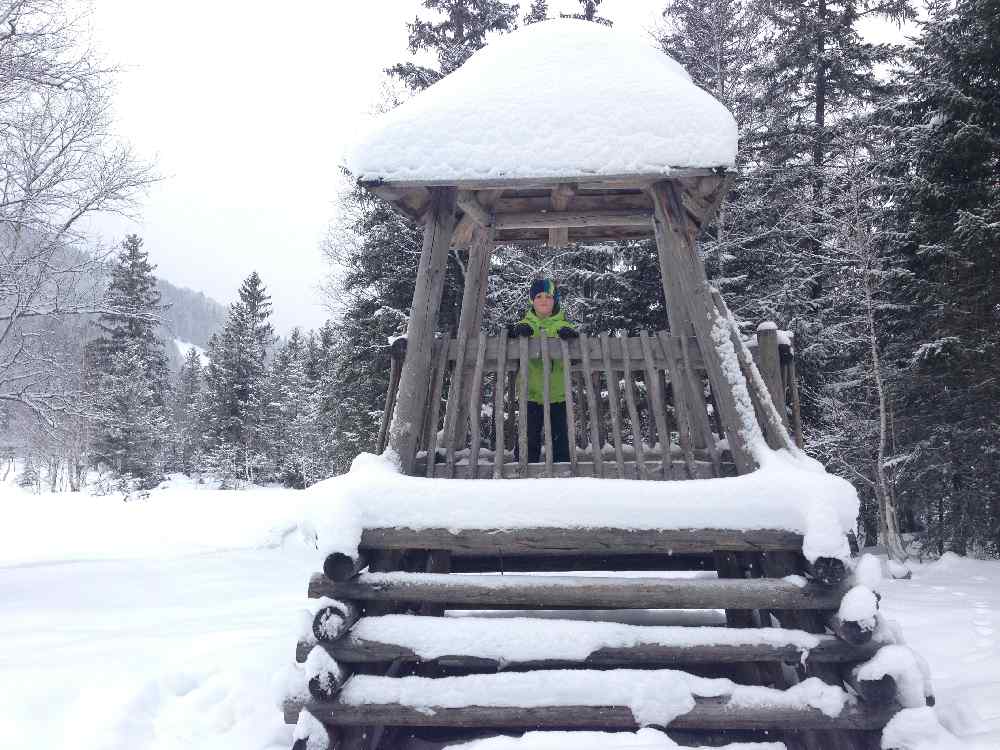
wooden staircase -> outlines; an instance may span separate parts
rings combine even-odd
[[[682,746],[720,746],[735,742],[782,742],[790,750],[872,750],[879,747],[881,729],[898,709],[892,678],[861,683],[853,670],[880,648],[861,624],[839,621],[835,613],[850,582],[842,562],[823,558],[810,565],[801,554],[802,537],[786,531],[573,529],[465,530],[366,529],[358,559],[333,554],[309,582],[309,596],[320,601],[310,637],[297,644],[296,659],[306,665],[310,693],[285,703],[286,721],[294,724],[303,708],[325,726],[332,749],[441,748],[482,736],[542,730],[634,732],[641,724],[617,685],[632,684],[656,696],[690,684],[694,705],[660,728]],[[824,690],[820,682],[846,689],[852,696],[838,713],[801,696]],[[525,648],[536,638],[540,645],[585,640],[585,647]],[[588,699],[567,704],[565,690],[575,685]],[[546,701],[546,685],[562,685],[561,698]],[[303,737],[294,750],[308,747]]]

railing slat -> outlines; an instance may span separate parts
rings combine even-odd
[[[616,336],[617,343],[622,351],[624,367],[623,374],[626,406],[629,414],[629,418],[632,425],[632,431],[636,461],[639,468],[639,479],[648,479],[643,442],[641,424],[634,393],[633,375],[628,350],[628,339]]]
[[[626,478],[624,457],[622,447],[622,439],[620,415],[620,400],[617,375],[611,364],[609,337],[605,332],[599,336],[607,384],[609,407],[609,413],[611,418],[613,437],[613,441],[619,477],[623,479]]]
[[[444,380],[449,362],[449,342],[446,338],[438,341],[438,365],[434,377],[434,382],[430,407],[430,417],[425,444],[427,448],[427,458],[426,477],[434,477],[434,465],[436,458],[438,427],[438,420]]]
[[[525,336],[518,339],[519,343],[520,374],[519,393],[518,425],[519,429],[518,443],[519,453],[519,464],[521,476],[527,476],[528,459],[527,448],[528,374],[529,361],[528,352],[528,340]]]
[[[664,400],[659,375],[655,366],[651,343],[647,331],[641,330],[639,335],[644,357],[645,372],[647,387],[647,395],[650,410],[653,415],[658,439],[661,447],[662,466],[661,472],[664,479],[673,479],[671,456],[671,437],[666,424],[666,416]]]
[[[469,389],[468,412],[469,424],[471,436],[470,445],[469,461],[472,466],[478,466],[481,438],[481,426],[482,386],[486,341],[487,337],[480,333],[477,337],[477,351],[475,367]],[[473,472],[473,476],[477,476],[479,472]]]
[[[702,439],[709,453],[716,476],[721,476],[721,465],[716,440],[711,430],[705,399],[703,381],[697,372],[692,368],[688,342],[686,338],[680,338],[680,346],[684,369],[692,390],[691,397],[692,408],[701,410],[695,419],[702,434]]]
[[[578,464],[576,437],[576,424],[570,354],[568,342],[560,339],[560,345],[563,363],[564,377],[564,385],[566,397],[566,409],[568,446],[573,474],[576,477]]]
[[[461,410],[462,386],[465,367],[465,353],[468,343],[468,336],[462,331],[459,335],[457,342],[457,352],[456,361],[452,373],[445,413],[444,440],[446,452],[446,465],[449,471],[449,476],[453,475],[458,428],[458,417]]]
[[[550,399],[551,381],[551,357],[548,344],[548,337],[544,329],[540,327],[539,332],[539,341],[542,355],[543,377],[543,429],[545,454],[546,476],[552,476],[553,450],[552,428],[550,411],[551,403]]]
[[[686,385],[686,379],[682,379],[679,372],[680,347],[676,340],[665,331],[658,331],[658,338],[663,350],[674,399],[674,407],[677,423],[679,440],[689,478],[694,478],[695,467],[692,443],[692,431],[690,414],[688,406],[688,389]]]
[[[599,424],[601,417],[594,391],[592,377],[592,366],[590,356],[590,341],[586,334],[581,334],[578,340],[581,348],[581,363],[583,370],[582,374],[590,424],[590,430],[592,454],[592,460],[595,470],[595,476],[604,477],[604,469]]]
[[[508,339],[508,334],[506,328],[502,327],[499,335],[496,380],[494,400],[495,444],[494,469],[493,476],[498,479],[503,477],[503,466],[505,458],[504,405],[504,393],[506,386],[506,354]]]

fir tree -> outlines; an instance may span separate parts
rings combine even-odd
[[[560,14],[564,18],[571,18],[599,23],[604,25],[611,26],[613,22],[608,19],[598,15],[598,9],[601,4],[602,0],[578,0],[582,12],[574,14]]]
[[[548,16],[548,5],[547,0],[534,0],[531,4],[528,12],[523,18],[523,24],[526,25],[546,20]]]
[[[239,292],[240,300],[231,305],[224,330],[211,339],[208,352],[209,363],[205,370],[204,418],[205,428],[203,435],[207,466],[227,482],[254,482],[268,478],[273,468],[268,459],[268,426],[266,422],[267,371],[266,362],[269,348],[274,342],[273,329],[268,320],[271,310],[270,300],[258,274],[254,271],[243,283]]]
[[[89,365],[88,389],[96,400],[90,459],[94,465],[104,464],[118,474],[134,477],[142,483],[155,482],[162,470],[162,447],[166,424],[167,362],[162,340],[157,334],[162,308],[153,267],[142,247],[142,239],[130,234],[124,242],[112,271],[111,281],[105,297],[105,308],[97,321],[102,335],[87,346],[87,358]]]
[[[177,384],[174,390],[171,414],[172,436],[174,443],[173,460],[179,470],[189,474],[197,470],[200,465],[202,422],[201,410],[203,383],[203,372],[201,356],[193,345],[187,352],[178,375]]]

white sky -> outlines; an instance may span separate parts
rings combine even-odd
[[[383,68],[407,58],[405,24],[422,10],[419,0],[371,0],[361,3],[326,0],[290,0],[277,4],[243,0],[173,0],[169,3],[128,0],[95,0],[95,42],[108,59],[124,67],[115,101],[117,131],[147,158],[154,159],[164,180],[149,191],[138,223],[110,220],[97,224],[105,242],[117,243],[127,231],[141,234],[160,275],[173,283],[203,291],[224,304],[231,302],[242,279],[256,268],[273,296],[276,329],[285,334],[292,326],[317,327],[327,316],[316,288],[326,271],[318,246],[335,211],[340,180],[337,169],[343,154],[377,102]],[[664,0],[605,0],[600,11],[620,28],[640,32],[656,25]],[[576,0],[551,0],[550,14],[577,11]]]

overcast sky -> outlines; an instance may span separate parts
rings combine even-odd
[[[159,274],[170,282],[202,291],[225,304],[232,301],[239,283],[256,268],[273,296],[276,328],[284,334],[293,326],[316,327],[327,317],[316,287],[326,271],[318,246],[336,210],[338,167],[347,146],[370,118],[385,67],[407,57],[405,24],[421,10],[419,0],[288,0],[279,4],[230,0],[173,0],[169,3],[128,0],[96,0],[94,26],[97,44],[108,59],[124,67],[115,101],[117,130],[145,157],[155,160],[163,179],[144,200],[140,222],[104,221],[97,226],[105,242],[117,243],[128,230],[142,235]],[[620,27],[642,32],[656,25],[664,0],[604,0],[601,11]],[[576,0],[550,0],[550,14],[578,9]]]

